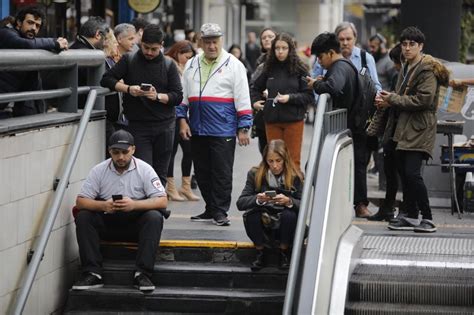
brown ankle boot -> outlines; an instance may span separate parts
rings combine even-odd
[[[359,203],[355,208],[356,217],[363,218],[367,218],[371,216],[371,214],[367,207],[364,203]]]
[[[189,177],[183,177],[182,180],[182,187],[179,191],[179,193],[186,197],[189,201],[199,201],[200,199],[199,197],[194,194],[191,188],[191,177],[187,176]]]
[[[176,189],[175,182],[173,177],[168,177],[167,179],[166,192],[169,200],[176,201],[185,201],[185,198],[184,198],[180,195]]]

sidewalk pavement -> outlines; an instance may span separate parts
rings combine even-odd
[[[217,226],[210,222],[191,222],[189,217],[204,212],[204,204],[203,200],[196,202],[169,202],[169,208],[172,212],[171,216],[165,223],[162,238],[164,240],[223,240],[248,242],[249,240],[245,232],[242,219],[242,212],[238,211],[235,204],[245,184],[248,170],[259,163],[261,159],[256,139],[252,139],[248,147],[236,147],[233,180],[233,186],[231,206],[228,214],[231,221],[231,226],[223,227]],[[441,207],[433,208],[434,221],[438,228],[438,232],[430,234],[439,237],[443,235],[447,237],[474,237],[474,213],[464,213],[462,220],[458,219],[457,214],[451,215],[451,210],[445,207],[446,201],[435,200]],[[388,230],[385,222],[374,222],[363,219],[354,218],[353,222],[367,233],[374,234],[403,235],[414,234],[421,235],[413,232],[397,232]],[[302,165],[305,165],[308,156],[313,127],[306,124],[302,152]],[[376,177],[368,176],[368,196],[383,197],[385,193],[378,190]],[[181,181],[181,171],[180,166],[182,154],[179,149],[175,159],[175,180],[179,188]],[[372,213],[376,212],[378,207],[370,203],[369,208]],[[198,188],[195,193],[200,196]]]

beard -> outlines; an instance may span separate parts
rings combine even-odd
[[[382,58],[384,54],[382,53],[380,49],[376,51],[373,55],[375,62],[376,62]]]

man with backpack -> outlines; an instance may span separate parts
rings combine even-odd
[[[381,91],[382,87],[378,79],[374,58],[370,54],[356,46],[357,36],[357,31],[353,23],[349,22],[343,22],[336,26],[335,32],[336,38],[340,46],[340,52],[342,57],[350,61],[361,74],[367,72],[374,84],[376,91]],[[368,209],[367,188],[367,164],[369,156],[368,138],[365,132],[357,132],[354,135],[354,130],[351,129],[353,136],[355,160],[355,177],[354,206],[355,212],[357,217],[368,218],[371,214]],[[316,62],[313,71],[313,77],[323,76],[324,70],[320,63]],[[351,94],[351,98],[357,96],[357,94]],[[371,94],[364,90],[364,94]],[[361,118],[356,116],[355,118]]]
[[[123,105],[124,113],[129,122],[127,129],[135,138],[136,151],[134,155],[153,166],[163,184],[166,185],[166,181],[168,166],[172,152],[175,129],[175,106],[179,105],[183,98],[182,88],[178,71],[176,65],[165,57],[161,52],[164,34],[158,25],[150,24],[144,30],[139,50],[135,53],[124,55],[118,63],[104,74],[101,83],[104,87],[123,93]]]
[[[353,64],[342,55],[341,51],[341,47],[335,33],[323,33],[316,37],[312,43],[311,52],[317,56],[319,62],[323,68],[327,70],[325,76],[319,76],[315,79],[308,78],[308,85],[318,94],[329,93],[333,101],[333,108],[346,108],[348,112],[348,127],[351,131],[354,145],[354,163],[355,167],[354,204],[357,217],[369,217],[370,213],[367,208],[367,197],[366,174],[367,153],[365,127],[368,116],[369,104],[374,100],[376,91],[370,79],[360,74]],[[364,93],[360,93],[360,89],[368,89],[373,91],[364,91]]]

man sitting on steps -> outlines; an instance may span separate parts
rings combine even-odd
[[[134,240],[138,239],[138,247],[134,277],[134,284],[140,291],[151,291],[155,288],[150,279],[153,271],[157,249],[159,244],[163,225],[163,215],[167,216],[163,211],[167,206],[167,199],[164,187],[153,168],[143,161],[133,156],[135,151],[134,138],[128,131],[120,130],[111,135],[109,150],[111,157],[95,166],[88,175],[76,200],[76,206],[79,210],[76,219],[76,232],[82,268],[82,276],[73,286],[73,290],[83,290],[102,287],[104,283],[102,276],[102,257],[99,244],[100,238],[114,240],[130,240],[130,234]]]

